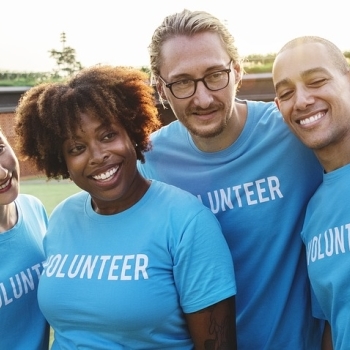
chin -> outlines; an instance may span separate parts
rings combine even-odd
[[[203,138],[211,138],[215,137],[219,135],[223,132],[224,128],[221,126],[214,126],[210,127],[202,127],[189,129],[192,135],[197,136]]]

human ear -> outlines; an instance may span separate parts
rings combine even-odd
[[[233,70],[235,81],[235,86],[236,84],[239,88],[241,86],[243,74],[243,70],[240,64],[238,63],[237,63],[233,65]]]
[[[156,87],[158,94],[162,100],[167,100],[167,97],[164,90],[164,85],[161,81],[157,80]]]
[[[276,98],[275,96],[274,101],[278,109],[280,110],[280,106],[279,103],[277,96]]]
[[[276,98],[275,96],[274,101],[279,111],[281,112],[280,107],[279,101],[277,97]],[[283,114],[281,113],[284,123],[285,121]]]

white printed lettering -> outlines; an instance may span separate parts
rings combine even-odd
[[[84,255],[74,255],[72,258],[67,254],[63,256],[59,254],[48,257],[43,274],[48,277],[64,278],[67,277],[71,279],[77,278],[84,279],[100,279],[105,278],[112,281],[122,280],[123,281],[138,280],[141,278],[148,279],[148,275],[147,271],[148,265],[148,256],[144,254],[120,255],[111,256],[107,255],[100,256]],[[26,277],[26,282],[27,284],[31,281]]]
[[[9,277],[7,281],[0,282],[0,308],[8,305],[30,292],[35,290],[39,280],[41,273],[42,264],[36,264],[31,267],[17,273],[13,276]]]
[[[203,195],[197,195],[197,197],[204,205],[208,206],[213,213],[216,214],[220,211],[233,210],[235,207],[240,208],[245,205],[249,206],[267,202],[279,198],[283,198],[283,195],[280,189],[280,183],[278,177],[274,176],[260,179],[226,188],[217,189],[207,193],[205,199]]]
[[[132,266],[129,264],[128,263],[129,260],[134,259],[135,255],[126,255],[124,259],[122,269],[121,276],[121,280],[131,280],[132,278],[132,276],[127,276],[126,274],[126,270],[130,270]]]
[[[323,234],[319,234],[311,239],[307,244],[307,264],[313,263],[319,260],[332,257],[334,255],[344,254],[345,253],[350,252],[350,223],[336,227],[327,229]],[[347,230],[347,234],[345,233]]]

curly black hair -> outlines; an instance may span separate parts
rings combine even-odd
[[[136,150],[137,158],[144,163],[144,152],[148,151],[151,147],[149,139],[150,134],[161,126],[155,102],[154,89],[148,82],[148,75],[140,70],[128,67],[117,67],[102,65],[84,69],[65,83],[43,83],[28,90],[20,99],[16,112],[15,130],[17,135],[16,146],[20,157],[33,161],[39,171],[44,171],[48,178],[63,179],[69,178],[68,170],[64,161],[62,147],[64,140],[72,136],[72,132],[81,126],[81,114],[86,112],[93,113],[103,124],[108,124],[116,120],[124,127],[131,140],[137,144]]]

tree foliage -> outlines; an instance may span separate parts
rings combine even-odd
[[[36,73],[0,71],[0,86],[32,86],[45,81],[61,81],[83,68],[80,62],[76,61],[76,51],[72,47],[66,46],[66,37],[65,33],[61,33],[62,50],[60,51],[53,49],[49,51],[51,57],[56,60],[57,66],[53,73]],[[245,57],[243,61],[244,70],[246,74],[259,73],[272,73],[272,67],[276,54],[271,53],[266,55],[256,54],[252,54]],[[140,67],[140,70],[151,75],[150,68],[146,66]],[[350,65],[350,51],[343,52]]]
[[[66,46],[66,36],[65,32],[62,32],[61,35],[62,50],[60,51],[53,49],[49,50],[50,57],[56,59],[57,68],[54,72],[56,76],[70,76],[83,68],[82,64],[76,59],[76,53],[75,49],[69,46]]]

